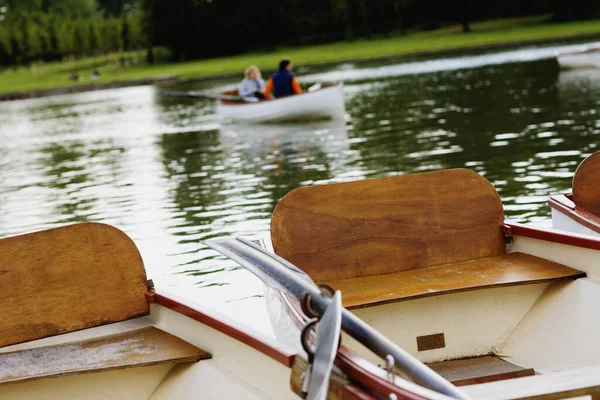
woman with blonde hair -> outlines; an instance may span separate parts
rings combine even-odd
[[[256,97],[260,99],[264,99],[265,97],[263,91],[265,87],[265,83],[261,76],[260,69],[256,66],[251,66],[246,69],[244,73],[245,77],[240,84],[238,92],[240,96]]]

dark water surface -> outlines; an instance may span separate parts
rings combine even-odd
[[[268,233],[271,211],[281,196],[296,187],[457,167],[468,167],[487,177],[499,191],[509,218],[523,222],[544,222],[551,215],[546,203],[548,195],[570,189],[573,172],[583,157],[597,150],[600,137],[600,70],[560,72],[551,56],[559,47],[548,47],[391,65],[343,65],[327,71],[299,70],[302,84],[335,80],[344,80],[347,112],[346,121],[287,125],[251,126],[222,122],[215,114],[214,101],[162,98],[157,87],[141,87],[85,93],[32,100],[0,103],[0,236],[5,236],[82,221],[103,221],[123,229],[135,240],[156,285],[217,309],[269,333],[270,328],[263,309],[262,286],[254,277],[207,249],[200,241],[220,235],[258,236]],[[186,85],[179,88],[218,92],[236,82],[224,81]]]

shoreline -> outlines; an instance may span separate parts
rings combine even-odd
[[[0,101],[9,101],[29,99],[101,90],[150,85],[167,85],[192,82],[199,82],[214,79],[222,79],[240,77],[242,72],[230,72],[226,73],[205,75],[193,77],[181,77],[174,75],[112,81],[112,82],[75,85],[54,88],[0,93]],[[358,64],[381,61],[400,61],[415,58],[437,56],[447,56],[484,50],[501,50],[521,47],[527,45],[576,42],[583,40],[600,39],[600,31],[598,33],[525,40],[482,45],[464,46],[441,50],[433,50],[413,52],[400,54],[333,61],[305,64],[297,64],[295,68],[315,68],[333,66],[348,63]],[[263,72],[273,72],[274,70],[264,69]]]

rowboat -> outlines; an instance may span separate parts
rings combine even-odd
[[[572,193],[561,194],[551,196],[548,203],[552,211],[552,226],[556,229],[586,235],[600,236],[600,152],[596,152],[586,158],[578,167],[573,178],[572,189]]]
[[[252,103],[226,100],[220,100],[217,104],[217,114],[232,120],[250,122],[271,122],[298,121],[322,119],[343,119],[345,111],[343,89],[342,82],[328,86],[324,86],[314,91],[307,91],[300,94]],[[224,92],[223,96],[237,96],[237,90]]]
[[[295,398],[288,383],[295,352],[257,333],[239,326],[205,307],[190,304],[174,295],[153,287],[152,280],[147,280],[141,256],[132,240],[113,226],[96,223],[83,223],[7,238],[0,240],[0,286],[4,295],[0,307],[0,399],[33,399],[235,399]]]
[[[573,52],[565,52],[556,54],[556,58],[560,67],[563,69],[595,68],[600,68],[600,47],[588,47],[582,50]]]
[[[325,293],[341,293],[341,303],[349,312],[348,319],[358,318],[385,336],[415,359],[460,388],[459,398],[486,399],[560,399],[600,393],[600,349],[596,344],[595,333],[600,325],[596,305],[600,298],[600,239],[529,226],[504,220],[504,210],[497,192],[488,180],[471,170],[455,169],[327,185],[299,187],[282,198],[273,212],[270,237],[262,240],[263,250],[288,268],[288,273],[271,273],[263,277],[272,324],[279,342],[291,346],[297,345],[303,326],[316,314],[316,306],[292,288],[293,274],[318,283]],[[346,375],[359,384],[376,382],[387,389],[386,398],[439,398],[417,386],[409,386],[395,372],[404,377],[414,375],[400,366],[398,359],[387,360],[374,353],[372,342],[355,340],[359,335],[345,328],[335,365],[343,359]],[[222,251],[250,270],[259,267],[263,256]],[[287,280],[275,291],[271,280]],[[369,380],[356,378],[359,373],[372,376]]]

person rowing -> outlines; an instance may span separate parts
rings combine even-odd
[[[273,97],[277,98],[302,93],[302,89],[296,77],[292,72],[293,67],[292,62],[288,59],[282,59],[279,63],[278,71],[271,76],[268,81],[264,90],[265,99],[271,99],[272,97],[271,92],[273,92]]]
[[[246,69],[244,73],[245,77],[241,82],[239,86],[238,92],[239,96],[250,97],[255,97],[259,99],[265,99],[265,95],[262,93],[265,87],[265,83],[261,76],[261,73],[258,67],[254,66],[251,66]]]

